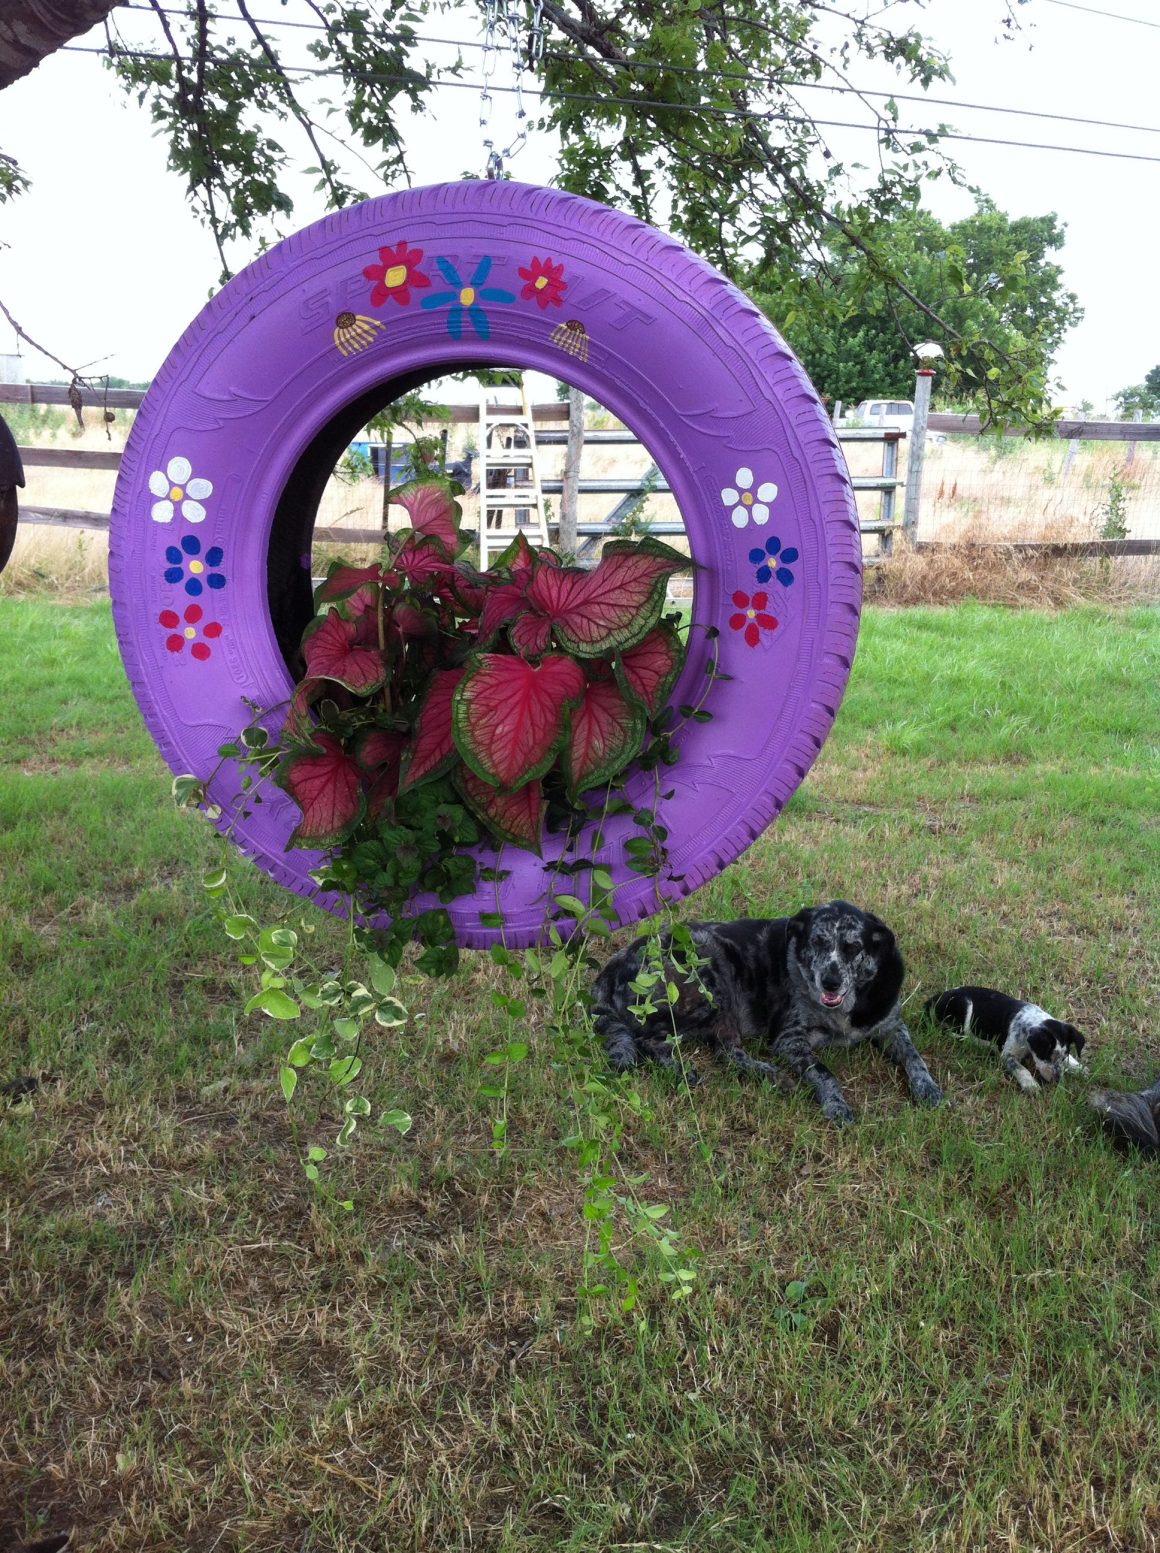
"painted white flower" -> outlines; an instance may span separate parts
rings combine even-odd
[[[736,473],[736,487],[726,487],[722,489],[721,496],[723,503],[732,509],[731,516],[733,524],[739,529],[746,527],[751,519],[757,525],[764,525],[770,517],[769,504],[777,497],[778,487],[772,482],[763,482],[753,491],[754,474],[748,467],[741,467]]]
[[[167,465],[165,471],[156,470],[151,473],[148,484],[151,494],[161,499],[154,502],[151,511],[152,520],[161,523],[169,523],[173,519],[175,508],[179,503],[182,516],[191,523],[201,523],[208,515],[200,500],[212,494],[213,487],[210,481],[202,478],[191,479],[191,465],[188,459],[174,456]]]

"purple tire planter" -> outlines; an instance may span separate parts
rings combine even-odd
[[[309,539],[319,494],[337,455],[372,412],[404,389],[464,365],[512,365],[564,378],[600,400],[640,436],[669,482],[685,522],[697,570],[688,658],[673,704],[699,698],[711,649],[704,627],[716,627],[721,672],[705,704],[713,720],[686,725],[677,737],[680,761],[663,773],[671,878],[658,884],[669,899],[690,893],[740,854],[772,821],[810,768],[834,719],[853,660],[861,596],[861,546],[853,495],[843,458],[821,404],[782,338],[738,289],[675,241],[631,218],[575,196],[505,182],[460,182],[395,194],[335,214],[291,237],[242,272],[206,306],[165,361],[141,407],[120,467],[111,526],[110,585],[122,658],[147,726],[172,771],[205,777],[250,716],[246,701],[273,708],[287,701],[293,681],[286,661],[309,610]],[[541,938],[554,841],[542,860],[506,847],[498,899],[504,930],[480,927],[480,913],[498,909],[495,884],[450,907],[461,945],[529,944]],[[333,911],[343,903],[320,895],[309,875],[320,855],[285,848],[299,811],[273,789],[233,831],[242,851],[281,884]],[[619,919],[626,924],[656,910],[658,883],[626,869],[623,843],[639,833],[627,816],[609,821],[599,862],[614,874]],[[223,770],[211,795],[225,806],[237,791],[237,772]],[[651,804],[653,777],[636,775],[628,797]]]

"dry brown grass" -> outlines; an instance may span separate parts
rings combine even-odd
[[[1153,600],[1160,596],[1160,556],[1101,558],[1059,555],[1016,548],[1002,532],[979,523],[968,536],[952,543],[928,545],[915,549],[898,542],[891,556],[866,569],[863,591],[867,600],[891,606],[948,605],[969,599],[1012,607],[1059,608],[1085,603],[1122,604]],[[1048,529],[1028,538],[1027,543],[1053,544],[1075,536]]]

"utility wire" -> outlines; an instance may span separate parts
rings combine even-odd
[[[525,95],[602,106],[617,106],[639,110],[645,108],[719,119],[758,122],[782,122],[796,125],[871,131],[888,141],[906,138],[955,141],[1023,149],[1034,149],[1110,159],[1160,164],[1160,156],[1040,142],[1031,142],[898,126],[887,123],[869,124],[857,121],[835,121],[769,110],[728,109],[709,105],[674,103],[639,97],[622,98],[593,93],[564,91],[550,92],[525,88]],[[339,77],[365,84],[413,84],[417,71],[408,75],[380,72],[362,72],[346,74],[339,68],[286,65],[285,73],[316,79]],[[172,63],[172,55],[139,50],[113,49],[113,57],[137,58],[162,63]],[[430,84],[479,92],[478,82],[432,77]],[[60,51],[109,56],[107,48],[79,45],[65,45]],[[514,94],[517,88],[493,85],[489,90]]]
[[[1047,3],[1108,19],[1112,19],[1156,29],[1160,29],[1160,22],[1149,20],[1145,18],[1110,12],[1081,4],[1077,3],[1073,0],[1046,0]]]
[[[815,90],[860,97],[928,104],[968,110],[1149,134],[1160,134],[1160,126],[1111,121],[1023,108],[963,101],[921,94],[864,89],[855,86],[811,81],[789,83],[794,91]],[[685,66],[659,61],[631,58],[613,62],[618,70],[658,70],[669,74],[694,75],[713,83],[738,83],[753,87],[755,78],[751,72],[709,72],[697,66]],[[406,35],[396,34],[396,40],[471,49],[483,49],[483,43],[421,34]],[[326,33],[328,29],[321,23],[254,17],[258,26],[290,28]],[[154,7],[134,0],[118,8],[157,15]],[[164,15],[187,17],[189,13],[173,8],[161,8]],[[240,19],[216,13],[207,13],[211,20],[235,21]],[[1049,3],[1064,3],[1064,0],[1049,0]]]

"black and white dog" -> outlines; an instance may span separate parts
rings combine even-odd
[[[711,1046],[728,1063],[786,1085],[786,1071],[809,1084],[828,1119],[841,1125],[854,1119],[835,1076],[818,1060],[821,1051],[854,1046],[868,1039],[906,1074],[914,1099],[937,1106],[943,1097],[907,1032],[898,1003],[904,968],[894,935],[880,919],[840,900],[782,918],[688,925],[697,963],[683,966],[680,953],[670,958],[671,940],[661,941],[665,977],[680,989],[676,1002],[669,1006],[662,995],[642,1022],[631,1010],[640,1003],[640,975],[647,974],[646,938],[639,939],[610,959],[593,984],[593,1016],[613,1066],[623,1071],[648,1058],[670,1068],[676,1065],[668,1039],[672,1034]],[[782,1068],[758,1060],[745,1051],[746,1042],[763,1045]]]
[[[1030,1063],[1044,1082],[1057,1082],[1064,1072],[1085,1071],[1071,1050],[1082,1051],[1086,1039],[1074,1025],[1054,1018],[1039,1006],[984,987],[964,986],[946,991],[927,1001],[926,1013],[962,1032],[998,1046],[1002,1067],[1026,1091],[1036,1091],[1040,1085],[1026,1064]]]

